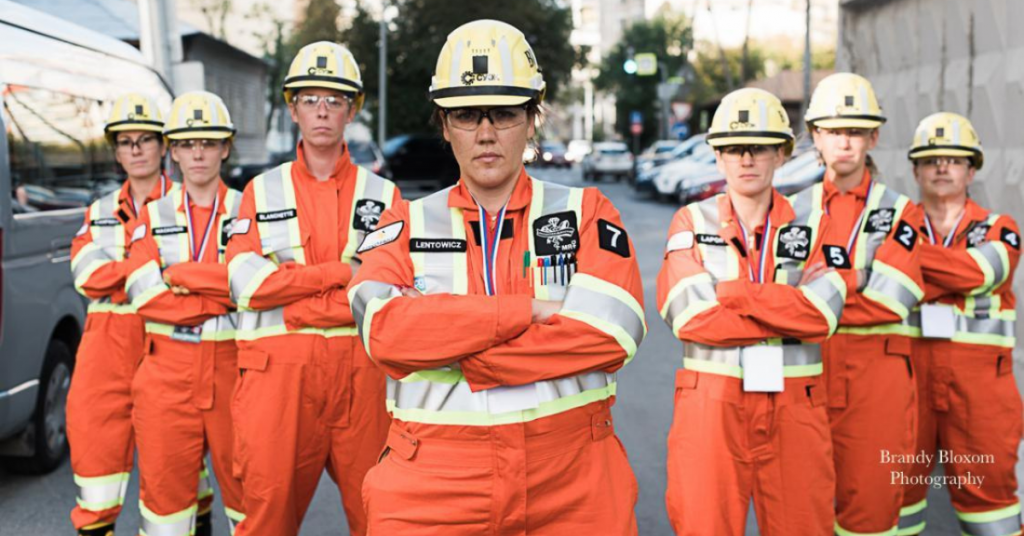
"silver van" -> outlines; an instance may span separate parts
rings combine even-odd
[[[69,265],[71,240],[83,221],[85,209],[95,198],[118,187],[120,179],[102,131],[113,99],[126,91],[135,91],[152,96],[166,110],[172,99],[164,81],[148,66],[138,50],[123,42],[6,0],[0,0],[0,95],[3,101],[0,124],[5,135],[0,141],[0,459],[9,470],[17,472],[46,472],[58,466],[67,452],[64,411],[77,346],[84,326],[86,302],[74,289]]]

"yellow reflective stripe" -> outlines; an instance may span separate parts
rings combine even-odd
[[[237,304],[240,309],[250,309],[251,299],[259,288],[268,277],[277,270],[278,266],[271,261],[257,271],[256,273],[246,285],[241,293],[237,298]],[[240,264],[244,263],[249,255],[260,256],[252,252],[245,252],[236,256],[228,265],[229,274],[229,278],[234,278],[233,272],[238,270]]]
[[[342,253],[341,258],[342,262],[350,263],[352,260],[358,247],[357,240],[357,235],[358,231],[353,224],[355,220],[356,214],[357,201],[364,196],[367,179],[366,181],[367,169],[358,166],[356,177],[356,181],[352,197],[351,207],[347,223],[348,229],[348,235],[346,245]]]
[[[984,278],[983,284],[970,292],[972,295],[980,293],[991,287],[994,281],[994,269],[983,255],[974,248],[967,248],[967,252],[969,255],[975,262],[982,273]]]
[[[190,536],[194,527],[194,520],[199,506],[194,504],[188,508],[173,514],[165,515],[160,515],[153,512],[140,500],[139,506],[143,521],[139,531],[142,536]]]
[[[973,513],[956,511],[957,518],[961,521],[972,523],[984,523],[1004,519],[1016,515],[1021,514],[1021,506],[1019,502],[1011,506],[985,512],[977,512]]]
[[[456,252],[452,254],[453,263],[452,284],[452,294],[457,295],[464,295],[468,294],[468,252]],[[452,236],[453,238],[465,241],[467,240],[465,229],[463,214],[460,208],[451,208]]]
[[[582,226],[583,219],[582,210],[582,206],[584,191],[582,188],[570,188],[567,206],[568,210],[572,211],[576,214],[578,223]]]
[[[203,329],[200,339],[204,341],[222,342],[236,339],[236,330],[226,330],[212,331]],[[162,335],[171,337],[176,327],[168,324],[153,322],[145,322],[145,331],[148,333]]]
[[[428,381],[434,383],[440,383],[454,385],[464,380],[464,374],[458,369],[443,370],[439,369],[433,369],[429,370],[424,370],[413,373],[398,381],[405,383],[409,383],[423,381]]]
[[[646,335],[647,331],[642,307],[630,293],[618,286],[588,274],[581,273],[575,275],[570,285],[570,292],[573,287],[579,287],[604,296],[610,297],[628,307],[638,317],[642,331],[639,338],[641,342]],[[622,324],[610,322],[584,310],[570,310],[563,306],[562,310],[557,314],[583,322],[614,338],[626,353],[626,365],[631,361],[637,350],[638,342]]]
[[[532,229],[532,223],[542,216],[544,196],[544,189],[543,184],[531,178],[531,199],[527,224],[528,228]],[[550,299],[549,289],[544,285],[539,284],[542,280],[543,268],[536,267],[536,258],[531,256],[531,265],[530,267],[534,290],[534,298],[542,300],[546,300]],[[528,237],[528,251],[532,252],[536,252],[536,237],[532,230],[527,233]]]
[[[425,236],[425,220],[423,202],[415,201],[408,204],[409,214],[410,237],[420,237]],[[409,254],[413,265],[414,277],[417,280],[425,275],[426,271],[425,252],[410,252]]]
[[[919,328],[898,323],[892,323],[873,326],[862,327],[856,326],[841,326],[836,330],[836,334],[869,335],[883,335],[887,334],[898,335],[902,335],[910,337],[921,337],[921,329]]]
[[[1015,348],[1016,342],[1016,337],[1007,337],[999,335],[991,335],[963,332],[958,332],[950,339],[955,342],[984,345],[988,345],[1007,348]]]
[[[363,344],[368,356],[373,357],[371,349],[370,338],[373,316],[389,302],[398,296],[391,296],[386,298],[373,298],[367,304],[362,327],[362,334]]]
[[[131,473],[123,472],[97,477],[85,477],[73,474],[73,480],[79,489],[75,502],[83,509],[95,512],[117,507],[123,505],[128,481]]]
[[[146,277],[156,277],[160,282],[142,290],[142,291],[131,298],[132,305],[137,308],[143,306],[156,296],[169,289],[163,281],[160,267],[155,260],[150,260],[129,275],[126,281],[126,289],[130,289],[139,279]]]
[[[632,294],[621,287],[586,273],[579,273],[574,276],[571,284],[589,289],[595,292],[609,296],[621,302],[628,307],[640,318],[642,323],[645,315],[642,307]],[[648,333],[644,322],[644,334]]]
[[[699,372],[728,376],[743,379],[743,370],[741,366],[722,363],[699,359],[683,357],[683,368]],[[789,378],[817,376],[823,374],[823,367],[821,363],[807,365],[792,365],[783,367],[783,376]]]
[[[587,324],[604,333],[614,338],[626,353],[626,359],[624,364],[628,364],[633,358],[637,350],[637,346],[635,342],[622,327],[608,322],[587,313],[576,311],[565,311],[558,313],[562,316],[574,319]]]
[[[242,513],[227,507],[225,509],[226,516],[236,524],[241,522],[247,517]],[[234,533],[233,529],[231,533]]]
[[[87,311],[89,314],[96,313],[131,314],[136,314],[137,312],[136,308],[130,304],[117,304],[106,302],[92,302],[87,306]]]
[[[709,272],[702,272],[697,274],[680,279],[670,290],[662,307],[661,311],[659,311],[660,316],[667,321],[669,321],[668,315],[669,309],[673,301],[689,287],[698,284],[715,284]]]
[[[858,236],[855,247],[853,268],[857,270],[865,269],[867,261],[867,246],[868,240],[864,239],[864,229],[867,223],[867,219],[871,211],[877,208],[881,201],[886,189],[882,184],[875,182],[871,189],[871,197],[865,201],[864,219],[859,222],[860,227],[858,231]],[[893,221],[894,227],[898,219],[898,215],[899,211],[897,211]]]
[[[685,310],[674,319],[672,327],[674,335],[678,338],[679,330],[683,327],[693,318],[699,314],[720,304],[717,300],[713,302],[707,301],[695,301],[690,303]]]
[[[296,212],[296,217],[286,220],[288,228],[291,244],[296,263],[302,265],[306,264],[304,249],[299,223],[299,219]],[[283,192],[286,206],[290,208],[297,208],[296,195],[291,172],[291,166],[289,165],[287,170],[282,170]]]
[[[349,326],[334,328],[315,328],[309,327],[296,330],[290,330],[284,325],[276,325],[250,330],[243,330],[239,329],[234,332],[234,339],[242,341],[251,341],[276,336],[297,334],[321,336],[327,338],[358,336],[357,328],[353,326]]]
[[[836,331],[838,323],[838,319],[832,309],[825,300],[816,294],[806,286],[800,286],[799,288],[804,296],[817,308],[825,318],[828,324],[830,335]],[[831,272],[822,277],[835,288],[841,294],[845,301],[846,290],[846,286],[845,282],[837,272]]]
[[[612,382],[606,387],[584,391],[580,393],[541,403],[537,408],[498,414],[479,412],[434,411],[415,408],[403,409],[395,407],[393,399],[388,401],[388,409],[395,419],[417,423],[444,425],[489,426],[523,423],[558,414],[595,402],[607,399],[615,395],[617,383]]]
[[[872,270],[890,278],[895,281],[919,300],[924,296],[923,290],[909,277],[902,272],[879,260],[875,260],[872,265]],[[909,309],[897,299],[867,287],[863,292],[864,296],[885,306],[903,318],[909,315]]]
[[[896,525],[890,529],[880,532],[867,533],[850,531],[843,528],[836,522],[834,527],[834,531],[837,536],[897,536],[898,527]]]

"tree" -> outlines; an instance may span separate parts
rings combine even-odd
[[[692,102],[699,104],[722,96],[736,87],[742,87],[749,81],[764,76],[765,62],[764,53],[760,48],[752,47],[746,52],[746,65],[743,61],[744,55],[743,49],[728,49],[721,52],[717,51],[698,51],[696,60],[694,64],[695,77],[691,97]],[[739,80],[735,87],[729,87],[730,75],[732,80]],[[729,72],[726,72],[723,63],[728,65]]]
[[[206,26],[209,30],[211,35],[223,41],[227,41],[226,26],[227,19],[233,8],[232,4],[232,0],[191,0],[192,5],[202,13],[206,22]]]
[[[646,145],[659,137],[658,93],[657,88],[662,76],[639,76],[625,72],[624,63],[635,53],[653,52],[658,55],[659,71],[666,68],[668,78],[679,76],[686,64],[686,56],[693,44],[691,23],[686,18],[663,11],[652,20],[634,23],[625,30],[621,39],[603,60],[594,86],[599,90],[615,94],[617,112],[615,129],[624,137],[630,137],[630,112],[639,111],[643,116],[644,131],[641,137],[641,144]]]
[[[274,10],[266,3],[261,3],[253,6],[250,12],[245,17],[251,20],[270,20],[273,28],[270,33],[253,31],[253,35],[260,41],[260,47],[263,52],[263,59],[267,64],[267,90],[268,108],[265,120],[266,130],[270,130],[273,118],[282,105],[281,88],[295,50],[293,45],[286,35],[286,22],[276,16]]]
[[[292,42],[296,50],[308,44],[319,41],[340,42],[342,35],[338,26],[341,10],[336,0],[309,0],[304,16],[293,37]]]
[[[523,0],[515,2],[500,0],[477,0],[473,2],[457,3],[446,0],[398,0],[392,3],[399,13],[389,24],[388,41],[388,133],[428,132],[433,130],[428,121],[433,106],[426,97],[438,56],[450,32],[464,23],[479,19],[494,19],[509,23],[523,32],[533,49],[547,84],[547,100],[555,99],[568,78],[576,56],[569,43],[569,35],[572,29],[571,14],[559,0]],[[342,42],[349,46],[360,65],[364,83],[370,98],[377,94],[379,39],[378,22],[361,3],[349,28],[343,33]],[[377,99],[367,98],[367,105],[372,111],[378,105]]]

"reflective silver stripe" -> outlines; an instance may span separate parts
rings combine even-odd
[[[229,266],[229,284],[232,301],[242,307],[248,307],[248,300],[255,289],[249,289],[250,285],[259,273],[264,270],[276,270],[276,266],[271,260],[254,253],[241,254],[232,261]]]
[[[822,299],[826,303],[833,314],[835,319],[839,319],[843,311],[845,302],[845,294],[831,282],[827,277],[823,276],[809,283],[802,286]]]
[[[998,248],[1004,247],[993,242],[986,242],[973,249],[990,265],[993,275],[992,282],[987,290],[995,289],[1005,282],[1008,275]]]
[[[423,280],[424,287],[418,289],[425,294],[452,293],[456,290],[454,269],[456,255],[465,256],[465,253],[438,252],[419,255],[422,272],[415,275]],[[413,238],[453,238],[453,228],[452,211],[448,204],[448,198],[453,186],[421,199],[412,202],[422,216],[424,236],[413,236]],[[413,234],[418,230],[411,224]]]
[[[354,223],[357,217],[356,210],[359,201],[368,199],[384,203],[385,210],[391,207],[394,196],[394,188],[393,183],[359,166],[357,173],[356,183],[348,222],[349,234],[345,249],[342,253],[341,260],[350,264],[354,273],[358,271],[362,261],[356,255],[356,250],[368,232],[354,228]]]
[[[388,297],[394,289],[394,286],[386,283],[368,280],[361,283],[355,289],[350,298],[350,304],[360,337],[364,337],[363,330],[363,323],[367,306],[372,299]]]
[[[869,198],[864,222],[862,222],[861,232],[858,241],[864,240],[866,254],[863,260],[857,259],[855,268],[869,267],[875,258],[877,250],[884,242],[888,236],[895,228],[902,215],[902,209],[897,210],[897,206],[905,196],[890,189],[879,183],[875,182],[873,188],[880,189],[880,194],[873,197],[879,200],[873,206]],[[894,215],[891,231],[885,232],[865,233],[864,229],[867,224],[867,216],[872,211],[878,209],[894,209]]]
[[[577,312],[589,315],[625,330],[638,348],[645,335],[645,327],[642,318],[630,307],[618,299],[606,294],[575,284],[570,283],[560,312],[567,313]],[[583,277],[583,273],[576,277]]]
[[[873,270],[870,274],[868,282],[865,288],[865,291],[869,289],[880,294],[896,300],[909,311],[919,300],[917,296],[909,289],[897,280],[884,274],[877,270]]]
[[[991,315],[991,311],[993,304],[993,300],[991,294],[985,294],[974,297],[974,315],[978,318],[987,318]]]
[[[166,285],[163,280],[161,271],[156,261],[149,261],[130,275],[127,281],[127,285],[126,290],[129,301],[138,307],[144,303],[135,303],[155,289],[167,289]]]
[[[71,264],[74,279],[78,287],[86,281],[79,281],[93,272],[100,266],[106,263],[114,260],[100,247],[90,243],[83,247],[74,258]]]
[[[166,515],[155,514],[140,501],[140,508],[142,520],[140,531],[141,536],[189,536],[193,534],[196,520],[197,506],[195,505],[174,514]]]
[[[119,219],[117,225],[109,226],[92,226],[92,221],[111,218],[115,219],[114,212],[119,203],[120,188],[99,199],[90,207],[90,230],[92,241],[103,249],[112,260],[123,260],[125,248],[123,226]]]
[[[293,238],[289,226],[289,219],[277,221],[265,222],[256,222],[260,232],[262,251],[263,255],[274,254],[278,263],[291,262],[296,261],[294,249],[303,245],[293,243]],[[294,195],[286,196],[285,187],[284,166],[279,166],[254,179],[261,181],[263,194],[257,206],[257,211],[274,212],[297,208],[286,201],[289,197],[294,199]]]
[[[695,343],[685,343],[686,357],[693,359],[718,363],[737,367],[741,366],[740,359],[740,353],[741,347],[716,347]],[[816,344],[795,344],[791,345],[781,345],[783,349],[783,366],[801,366],[818,364],[822,362],[820,346]]]
[[[228,189],[225,196],[224,203],[225,213],[219,220],[217,224],[217,233],[216,237],[220,246],[218,249],[218,258],[219,262],[224,263],[227,244],[227,238],[224,232],[224,224],[229,221],[233,223],[237,218],[239,212],[241,199],[241,193],[236,190]]]
[[[472,392],[464,378],[454,382],[421,380],[407,381],[388,381],[388,395],[397,410],[420,410],[432,412],[461,412],[489,414],[488,390]],[[601,372],[592,372],[561,379],[535,382],[539,403],[544,404],[585,392],[605,388],[615,383],[615,375]]]
[[[531,206],[530,224],[537,219],[549,214],[572,211],[576,213],[577,219],[577,225],[582,225],[582,214],[573,206],[573,199],[574,195],[582,200],[582,193],[580,189],[538,180],[530,177],[532,188],[540,190],[534,194],[534,201],[540,196],[540,213],[538,214],[535,207]],[[568,289],[566,285],[551,284],[540,286],[535,286],[535,294],[538,299],[557,300],[564,300]],[[536,252],[536,245],[533,250]]]
[[[1017,514],[998,520],[986,522],[967,522],[960,519],[960,526],[962,531],[969,536],[1005,536],[1013,534],[1020,534],[1021,530],[1021,516],[1019,512]]]
[[[964,333],[982,335],[991,335],[1009,338],[1015,337],[1015,321],[1001,318],[981,317],[972,317],[964,315],[960,310],[954,309],[954,333]],[[916,309],[904,320],[903,324],[911,327],[921,329],[921,316],[920,309]]]
[[[689,284],[676,296],[669,303],[665,311],[664,318],[670,328],[674,326],[675,319],[686,310],[691,304],[699,302],[706,302],[710,303],[717,302],[717,297],[714,285],[705,277],[700,280]]]
[[[125,497],[130,477],[129,473],[118,473],[110,475],[97,477],[82,477],[74,474],[74,480],[77,486],[77,504],[84,509],[92,511],[100,511],[122,505]]]
[[[182,201],[182,194],[162,198],[154,203],[147,205],[150,215],[152,228],[150,232],[158,245],[161,258],[161,262],[164,267],[175,265],[190,260],[190,255],[187,236],[187,232],[167,235],[157,235],[154,231],[160,227],[173,226],[183,226],[187,227],[188,223],[183,216],[179,218],[179,212],[176,204]]]

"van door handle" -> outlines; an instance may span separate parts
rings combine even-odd
[[[57,264],[69,262],[71,258],[71,239],[63,238],[51,240],[49,256],[52,264]]]

